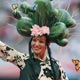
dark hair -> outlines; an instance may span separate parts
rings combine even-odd
[[[29,55],[31,59],[33,55],[31,49],[31,43],[33,38],[33,36],[29,42]]]
[[[48,52],[49,58],[50,58],[51,68],[53,73],[54,79],[55,80],[55,75],[53,67],[52,59],[51,54],[51,50],[49,46],[49,41],[50,43],[48,36],[46,36],[46,44]]]

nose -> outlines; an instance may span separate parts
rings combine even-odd
[[[35,45],[38,46],[39,46],[39,41],[36,41]]]

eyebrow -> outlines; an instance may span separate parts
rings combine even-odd
[[[38,39],[40,38],[33,38],[33,41],[35,39],[39,40],[43,40],[44,41],[46,39],[42,38]]]

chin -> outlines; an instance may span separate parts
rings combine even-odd
[[[39,54],[41,52],[39,51],[34,51],[35,54]]]
[[[41,52],[34,52],[35,54],[39,54]]]

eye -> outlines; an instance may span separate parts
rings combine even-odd
[[[36,42],[36,39],[31,40],[35,42]]]
[[[43,43],[45,42],[41,40],[41,41],[38,42]]]

